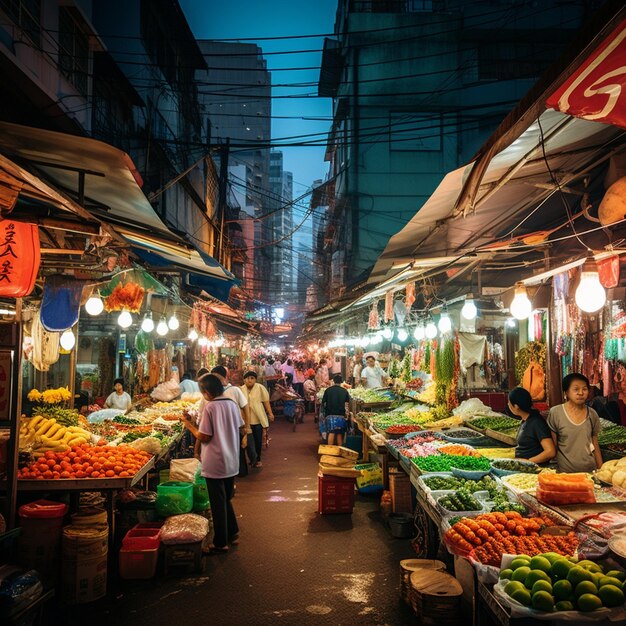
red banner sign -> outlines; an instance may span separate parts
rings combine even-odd
[[[580,67],[546,102],[546,106],[573,116],[626,128],[626,20],[620,24]]]
[[[40,245],[37,225],[29,224],[3,219],[0,223],[0,296],[16,298],[26,296],[32,291],[39,268],[40,262]]]

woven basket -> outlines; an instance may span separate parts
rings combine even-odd
[[[410,577],[413,572],[421,569],[425,569],[439,571],[445,571],[446,568],[444,563],[440,561],[431,559],[405,559],[400,562],[400,595],[404,602],[409,605],[411,604],[410,595],[411,588]]]
[[[415,615],[423,626],[440,626],[444,624],[448,626],[461,626],[461,605],[462,589],[460,583],[452,576],[444,572],[420,569],[411,573],[410,582],[410,603]]]

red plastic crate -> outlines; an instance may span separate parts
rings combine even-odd
[[[318,474],[318,511],[322,514],[333,514],[352,513],[354,504],[355,478],[343,478]]]
[[[148,579],[155,576],[159,552],[158,548],[146,550],[133,550],[122,547],[119,553],[119,570],[121,579]]]
[[[158,549],[160,545],[160,536],[161,530],[160,526],[152,526],[148,524],[139,524],[128,531],[122,541],[122,547],[127,550],[149,550]]]

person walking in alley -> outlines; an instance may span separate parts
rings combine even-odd
[[[342,385],[343,379],[340,374],[336,374],[333,378],[333,385],[327,388],[322,399],[322,405],[325,416],[325,427],[328,437],[328,444],[342,446],[347,428],[347,405],[350,401],[350,397],[347,391]]]
[[[223,384],[217,376],[208,373],[199,380],[200,391],[207,402],[197,428],[191,418],[185,414],[181,419],[182,423],[196,438],[201,444],[201,472],[206,481],[210,499],[214,530],[213,545],[208,548],[207,552],[212,554],[229,552],[229,544],[234,545],[238,543],[239,530],[235,513],[231,502],[234,491],[234,481],[239,469],[240,435],[245,432],[245,424],[238,406],[232,399],[225,397]]]
[[[250,423],[252,431],[253,441],[257,460],[253,467],[258,468],[262,467],[261,457],[263,446],[263,430],[269,427],[269,421],[274,421],[274,417],[270,403],[269,395],[265,387],[257,382],[257,376],[255,372],[251,370],[244,374],[244,384],[240,387],[247,398],[250,411]]]

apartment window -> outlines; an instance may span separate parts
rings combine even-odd
[[[68,8],[62,6],[59,11],[59,66],[62,73],[76,88],[80,93],[86,95],[88,90],[89,46],[88,38]]]
[[[40,18],[41,14],[41,0],[0,0],[0,7],[27,35],[38,46],[40,42],[41,24]]]
[[[391,112],[389,116],[389,136],[390,150],[395,151],[440,151],[442,147],[442,119],[440,114],[419,114],[408,112]]]

